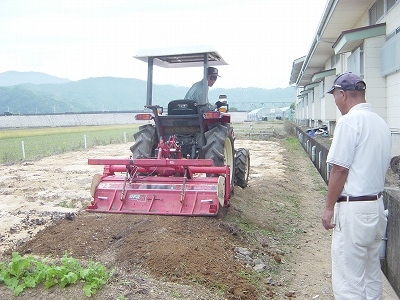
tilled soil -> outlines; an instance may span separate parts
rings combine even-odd
[[[90,202],[89,188],[93,174],[101,172],[101,166],[87,166],[87,157],[127,157],[130,145],[124,144],[98,147],[93,149],[48,157],[38,161],[3,167],[4,176],[0,178],[2,217],[1,237],[4,259],[8,259],[11,251],[43,257],[59,258],[67,251],[69,255],[85,262],[92,260],[103,263],[113,273],[108,282],[92,299],[323,299],[332,299],[330,281],[330,232],[323,230],[320,220],[326,186],[298,144],[286,142],[282,124],[278,135],[239,135],[235,143],[235,148],[249,148],[251,155],[251,168],[249,186],[244,189],[236,187],[230,207],[216,217],[186,217],[143,215],[100,214],[83,211]],[[62,289],[58,287],[27,289],[17,298],[22,299],[84,299],[82,285],[78,284]],[[0,299],[13,299],[12,292],[4,285],[0,285]]]

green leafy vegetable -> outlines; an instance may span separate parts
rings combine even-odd
[[[49,264],[46,259],[37,259],[32,256],[23,257],[17,252],[13,252],[11,261],[7,264],[0,261],[0,284],[5,283],[9,289],[13,291],[14,295],[17,296],[26,288],[33,288],[42,283],[47,289],[58,284],[62,288],[80,281],[84,282],[83,290],[86,296],[90,297],[96,293],[101,287],[106,284],[107,280],[110,276],[106,268],[102,265],[93,261],[89,261],[86,268],[82,266],[79,260],[69,257],[66,252],[61,259],[61,264]]]

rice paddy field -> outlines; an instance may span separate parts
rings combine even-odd
[[[86,126],[64,127],[29,128],[19,129],[4,129],[0,131],[0,164],[12,164],[26,160],[33,160],[48,156],[65,152],[94,147],[94,146],[112,144],[134,141],[133,134],[138,131],[139,124],[129,125]]]

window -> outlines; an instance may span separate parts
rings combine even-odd
[[[340,58],[340,54],[336,54],[336,55],[331,56],[331,68],[335,68],[336,64],[338,63]]]
[[[324,93],[325,83],[324,84],[325,79],[323,80],[319,83],[319,97],[321,98],[325,97]]]
[[[364,73],[364,56],[363,45],[360,45],[360,47],[356,48],[348,58],[347,61],[347,67],[346,71],[348,72],[352,72],[362,77],[363,77]]]
[[[381,49],[381,72],[383,76],[385,76],[396,73],[400,70],[400,52],[397,50],[400,49],[400,34],[395,34],[394,32],[391,39],[387,40]]]
[[[369,11],[370,26],[371,25],[377,24],[376,23],[377,19],[376,18],[376,4],[374,4]]]
[[[364,44],[361,44],[360,47],[360,76],[363,77],[364,75],[364,52],[363,48]]]
[[[377,0],[374,5],[370,8],[369,13],[370,25],[378,24],[377,23],[377,21],[384,16],[384,0]]]
[[[379,0],[376,2],[377,8],[377,20],[378,20],[384,16],[384,0]]]
[[[386,0],[387,11],[389,11],[396,3],[397,2],[399,1],[397,0]]]

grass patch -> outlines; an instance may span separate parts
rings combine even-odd
[[[241,271],[239,276],[243,278],[253,285],[260,287],[261,283],[263,282],[265,278],[265,273],[253,272],[250,273],[246,271]],[[271,274],[266,274],[269,275]]]
[[[284,146],[286,150],[290,153],[296,152],[298,151],[302,151],[302,149],[298,139],[294,136],[287,136],[284,140]]]
[[[173,298],[178,299],[182,299],[182,296],[178,291],[174,290],[170,292],[170,296]]]
[[[249,220],[248,220],[242,215],[237,215],[231,217],[232,222],[236,224],[242,231],[246,233],[250,233],[259,232],[260,230],[258,227]]]
[[[60,202],[59,202],[57,206],[67,208],[75,208],[75,204],[71,202],[64,200]]]
[[[214,282],[212,286],[212,289],[216,291],[217,291],[217,293],[221,294],[225,294],[225,293],[227,289],[227,287],[223,284],[219,282]]]
[[[85,135],[86,137],[86,148],[90,148],[94,146],[121,143],[125,141],[130,142],[134,142],[133,135],[138,129],[139,125],[90,126],[67,127],[15,129],[0,131],[0,163],[7,164],[14,163],[23,160],[22,142],[24,146],[25,156],[25,160],[33,160],[52,155],[85,148]]]

